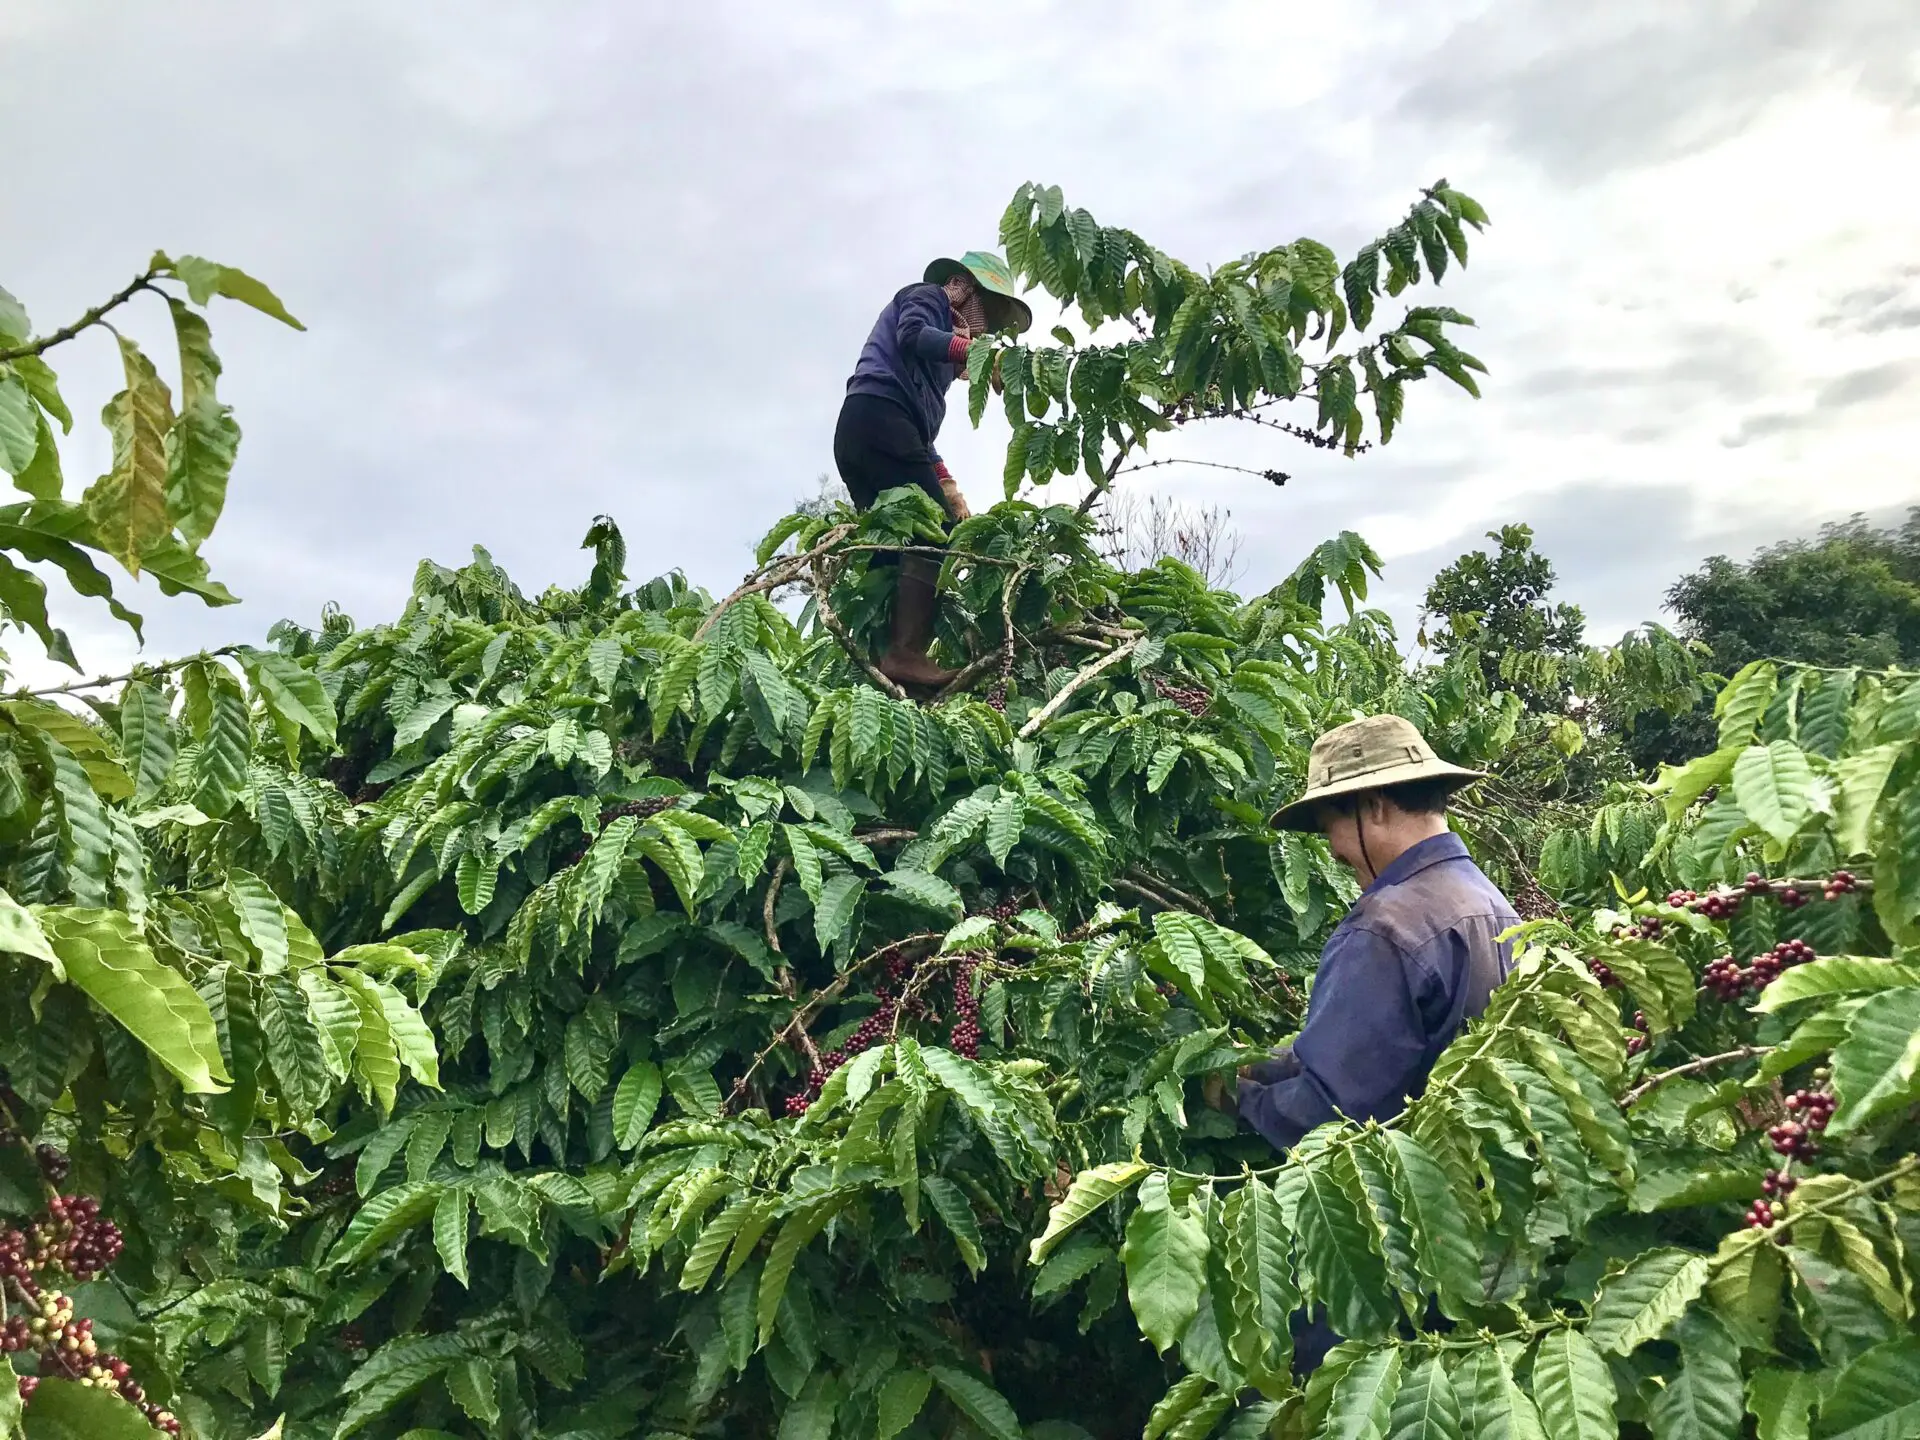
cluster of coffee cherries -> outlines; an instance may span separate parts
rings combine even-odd
[[[98,1201],[91,1196],[53,1195],[43,1215],[24,1228],[0,1232],[0,1285],[7,1299],[8,1319],[0,1329],[0,1353],[37,1352],[39,1374],[18,1379],[18,1392],[23,1402],[31,1402],[42,1377],[56,1377],[112,1392],[140,1411],[151,1426],[170,1435],[180,1434],[180,1424],[170,1411],[149,1400],[124,1359],[100,1349],[92,1335],[93,1321],[76,1316],[71,1297],[46,1282],[63,1274],[83,1281],[102,1272],[119,1257],[124,1243],[114,1222],[100,1218]],[[43,1173],[67,1173],[66,1156],[43,1146],[39,1157]]]
[[[787,1097],[784,1112],[791,1117],[803,1114],[819,1094],[827,1078],[847,1063],[850,1058],[891,1035],[900,1011],[902,994],[907,991],[917,964],[899,953],[888,960],[883,981],[875,987],[876,1009],[857,1026],[840,1048],[821,1054],[817,1067],[810,1072],[805,1089]],[[907,994],[905,1007],[908,1017],[919,1018],[927,1012],[926,1001],[920,994]]]
[[[955,1019],[949,1037],[951,1048],[958,1054],[968,1058],[976,1058],[982,1033],[978,1022],[979,1003],[975,994],[974,979],[981,957],[976,953],[967,953],[960,957],[954,971],[953,988]]]
[[[1201,716],[1208,708],[1211,702],[1211,693],[1203,687],[1193,686],[1183,686],[1169,682],[1156,675],[1152,677],[1152,683],[1159,696],[1163,699],[1171,701],[1190,716]]]
[[[620,802],[605,808],[600,813],[599,822],[602,829],[616,819],[628,816],[644,819],[674,806],[676,800],[670,796],[657,796]]]
[[[1647,1019],[1642,1011],[1636,1011],[1633,1016],[1632,1027],[1637,1033],[1628,1038],[1626,1049],[1628,1056],[1637,1056],[1646,1050],[1650,1042]]]
[[[1713,890],[1703,894],[1689,889],[1672,891],[1665,899],[1670,906],[1685,908],[1717,920],[1729,919],[1749,897],[1770,896],[1786,909],[1798,909],[1814,899],[1806,887],[1811,883],[1786,880],[1772,880],[1757,872],[1749,872],[1739,886]],[[1819,885],[1820,898],[1835,901],[1859,889],[1859,881],[1851,871],[1837,870]]]
[[[1828,1125],[1836,1103],[1831,1093],[1826,1091],[1801,1089],[1786,1097],[1784,1103],[1789,1118],[1770,1127],[1767,1134],[1773,1149],[1790,1160],[1808,1160],[1819,1153],[1818,1136]]]
[[[31,1224],[26,1231],[10,1230],[0,1236],[0,1277],[24,1280],[43,1270],[58,1270],[85,1281],[113,1265],[124,1248],[123,1236],[115,1223],[99,1217],[99,1202],[91,1196],[65,1196],[56,1194],[48,1200],[45,1215]]]
[[[1768,1170],[1763,1177],[1762,1184],[1763,1195],[1750,1206],[1746,1217],[1750,1228],[1769,1229],[1784,1218],[1788,1198],[1798,1186],[1797,1178],[1784,1168],[1780,1170]]]
[[[1795,938],[1780,941],[1769,951],[1753,957],[1748,968],[1749,985],[1756,991],[1762,990],[1787,969],[1813,960],[1818,957],[1812,946],[1804,940]]]
[[[1818,958],[1810,943],[1800,939],[1781,940],[1770,950],[1754,957],[1748,966],[1743,968],[1729,956],[1723,956],[1709,963],[1702,971],[1702,980],[1706,989],[1722,1001],[1734,1002],[1748,992],[1757,993],[1765,989],[1786,970]]]
[[[1609,966],[1604,961],[1591,957],[1587,962],[1589,971],[1602,986],[1608,988],[1619,988],[1620,982]]]
[[[1002,679],[994,684],[989,690],[985,698],[985,703],[996,712],[1004,714],[1007,702],[1008,688],[1006,682]]]
[[[1631,924],[1624,926],[1617,926],[1611,931],[1613,938],[1629,940],[1643,939],[1656,940],[1661,938],[1664,928],[1663,922],[1659,916],[1650,915],[1641,918]]]

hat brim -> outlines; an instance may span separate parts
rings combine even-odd
[[[1275,829],[1306,833],[1319,833],[1322,829],[1316,813],[1319,804],[1330,799],[1422,781],[1445,780],[1450,782],[1450,790],[1456,790],[1485,777],[1486,772],[1464,768],[1436,760],[1355,776],[1308,791],[1298,799],[1276,810],[1268,822]]]
[[[976,283],[994,333],[1009,329],[1015,334],[1025,333],[1032,325],[1033,316],[1030,307],[1021,299],[998,288],[961,261],[948,257],[941,257],[931,262],[924,273],[924,283],[942,285],[957,275],[965,275]]]

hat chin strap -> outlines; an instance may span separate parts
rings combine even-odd
[[[1363,860],[1367,867],[1370,883],[1378,878],[1379,871],[1371,859],[1364,832],[1364,799],[1356,805],[1355,811],[1356,835]]]

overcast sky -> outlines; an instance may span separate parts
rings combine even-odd
[[[1804,533],[1856,509],[1891,519],[1920,495],[1920,5],[1913,0],[1692,0],[1384,5],[1066,3],[970,4],[346,3],[270,6],[238,0],[5,0],[0,5],[0,132],[10,136],[0,278],[50,330],[119,286],[155,246],[238,264],[269,281],[310,328],[300,335],[230,304],[213,315],[229,398],[246,432],[227,513],[205,553],[244,605],[224,613],[128,584],[154,656],[244,637],[335,600],[364,622],[392,615],[421,556],[458,564],[480,542],[530,591],[585,575],[578,540],[599,511],[623,525],[635,579],[677,566],[710,588],[737,580],[754,538],[825,470],[843,380],[880,304],[934,255],[995,246],[998,215],[1018,182],[1037,179],[1198,267],[1308,234],[1349,255],[1442,175],[1481,201],[1495,222],[1438,296],[1479,320],[1468,342],[1492,371],[1477,403],[1439,381],[1415,388],[1395,442],[1350,462],[1259,431],[1180,437],[1154,453],[1236,459],[1293,473],[1289,486],[1177,466],[1134,478],[1186,501],[1229,506],[1244,537],[1247,592],[1274,583],[1328,533],[1358,529],[1388,558],[1385,603],[1407,621],[1433,571],[1497,524],[1530,522],[1600,641],[1657,612],[1663,588],[1705,556]],[[53,355],[81,424],[65,451],[71,489],[104,467],[107,447],[91,417],[117,384],[110,339],[97,331]],[[976,505],[995,497],[1006,422],[992,413],[978,433],[952,418],[941,446]],[[90,670],[133,655],[93,601],[58,608]]]

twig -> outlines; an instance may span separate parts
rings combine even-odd
[[[777,933],[775,912],[780,891],[786,875],[791,869],[791,858],[783,856],[775,867],[763,905],[763,921],[765,936],[771,950],[777,954],[783,954]],[[783,991],[791,993],[791,980],[784,965],[780,970]]]
[[[1130,439],[1122,443],[1111,461],[1101,481],[1078,505],[1077,510],[1080,515],[1086,515],[1103,494],[1108,493],[1123,463],[1134,447],[1134,441]]]
[[[933,703],[937,704],[968,689],[980,676],[1000,663],[1001,659],[999,648],[997,647],[985,655],[974,660],[957,672],[954,679],[935,696]]]
[[[1132,653],[1140,643],[1140,638],[1121,645],[1077,672],[1043,708],[1028,719],[1018,732],[1018,739],[1029,739],[1057,713],[1073,695],[1101,673]]]
[[[72,681],[57,685],[34,688],[22,687],[9,693],[9,698],[28,698],[73,693],[83,690],[121,684],[169,673],[206,660],[238,654],[249,647],[237,644],[199,652],[174,660],[139,666],[124,674]]]
[[[833,609],[828,598],[829,583],[823,573],[819,559],[815,559],[810,566],[814,587],[814,596],[819,617],[847,654],[883,692],[898,700],[906,701],[910,698],[905,690],[889,678],[859,651],[851,633]]]
[[[1143,891],[1167,908],[1184,908],[1202,915],[1210,920],[1214,918],[1210,907],[1197,897],[1182,890],[1160,877],[1135,869],[1127,877],[1113,881],[1117,885],[1125,884],[1139,893]],[[1172,897],[1178,904],[1167,904],[1167,897]]]
[[[1003,557],[989,555],[985,553],[935,545],[917,545],[857,543],[839,547],[834,554],[847,554],[871,552],[885,554],[921,554],[954,558],[991,566],[1013,566],[1027,563]]]
[[[1134,464],[1116,473],[1122,475],[1169,465],[1188,465],[1226,470],[1262,478],[1277,486],[1283,486],[1291,477],[1288,473],[1273,469],[1261,469],[1236,464],[1178,457],[1167,457]]]
[[[1670,1080],[1699,1072],[1721,1064],[1737,1062],[1767,1053],[1770,1047],[1760,1046],[1743,1046],[1733,1050],[1698,1059],[1650,1077],[1624,1095],[1619,1103],[1622,1108],[1629,1108],[1649,1092]]]
[[[869,845],[884,844],[911,840],[917,838],[919,832],[914,829],[894,827],[885,827],[867,831],[855,832],[853,838]]]
[[[0,350],[0,362],[8,362],[38,355],[51,348],[72,339],[85,330],[101,322],[104,316],[126,302],[136,293],[146,289],[164,295],[153,283],[159,272],[150,268],[107,300],[85,312],[78,320],[46,336],[9,349]]]
[[[1771,1226],[1744,1232],[1756,1244],[1798,1223],[1838,1208],[1865,1194],[1895,1181],[1920,1167],[1920,1155],[1909,1155],[1896,1165],[1879,1175],[1856,1181],[1843,1189],[1788,1213],[1776,1212],[1777,1218]],[[1709,1261],[1710,1269],[1717,1270],[1737,1260],[1742,1251],[1741,1247],[1727,1245]]]

